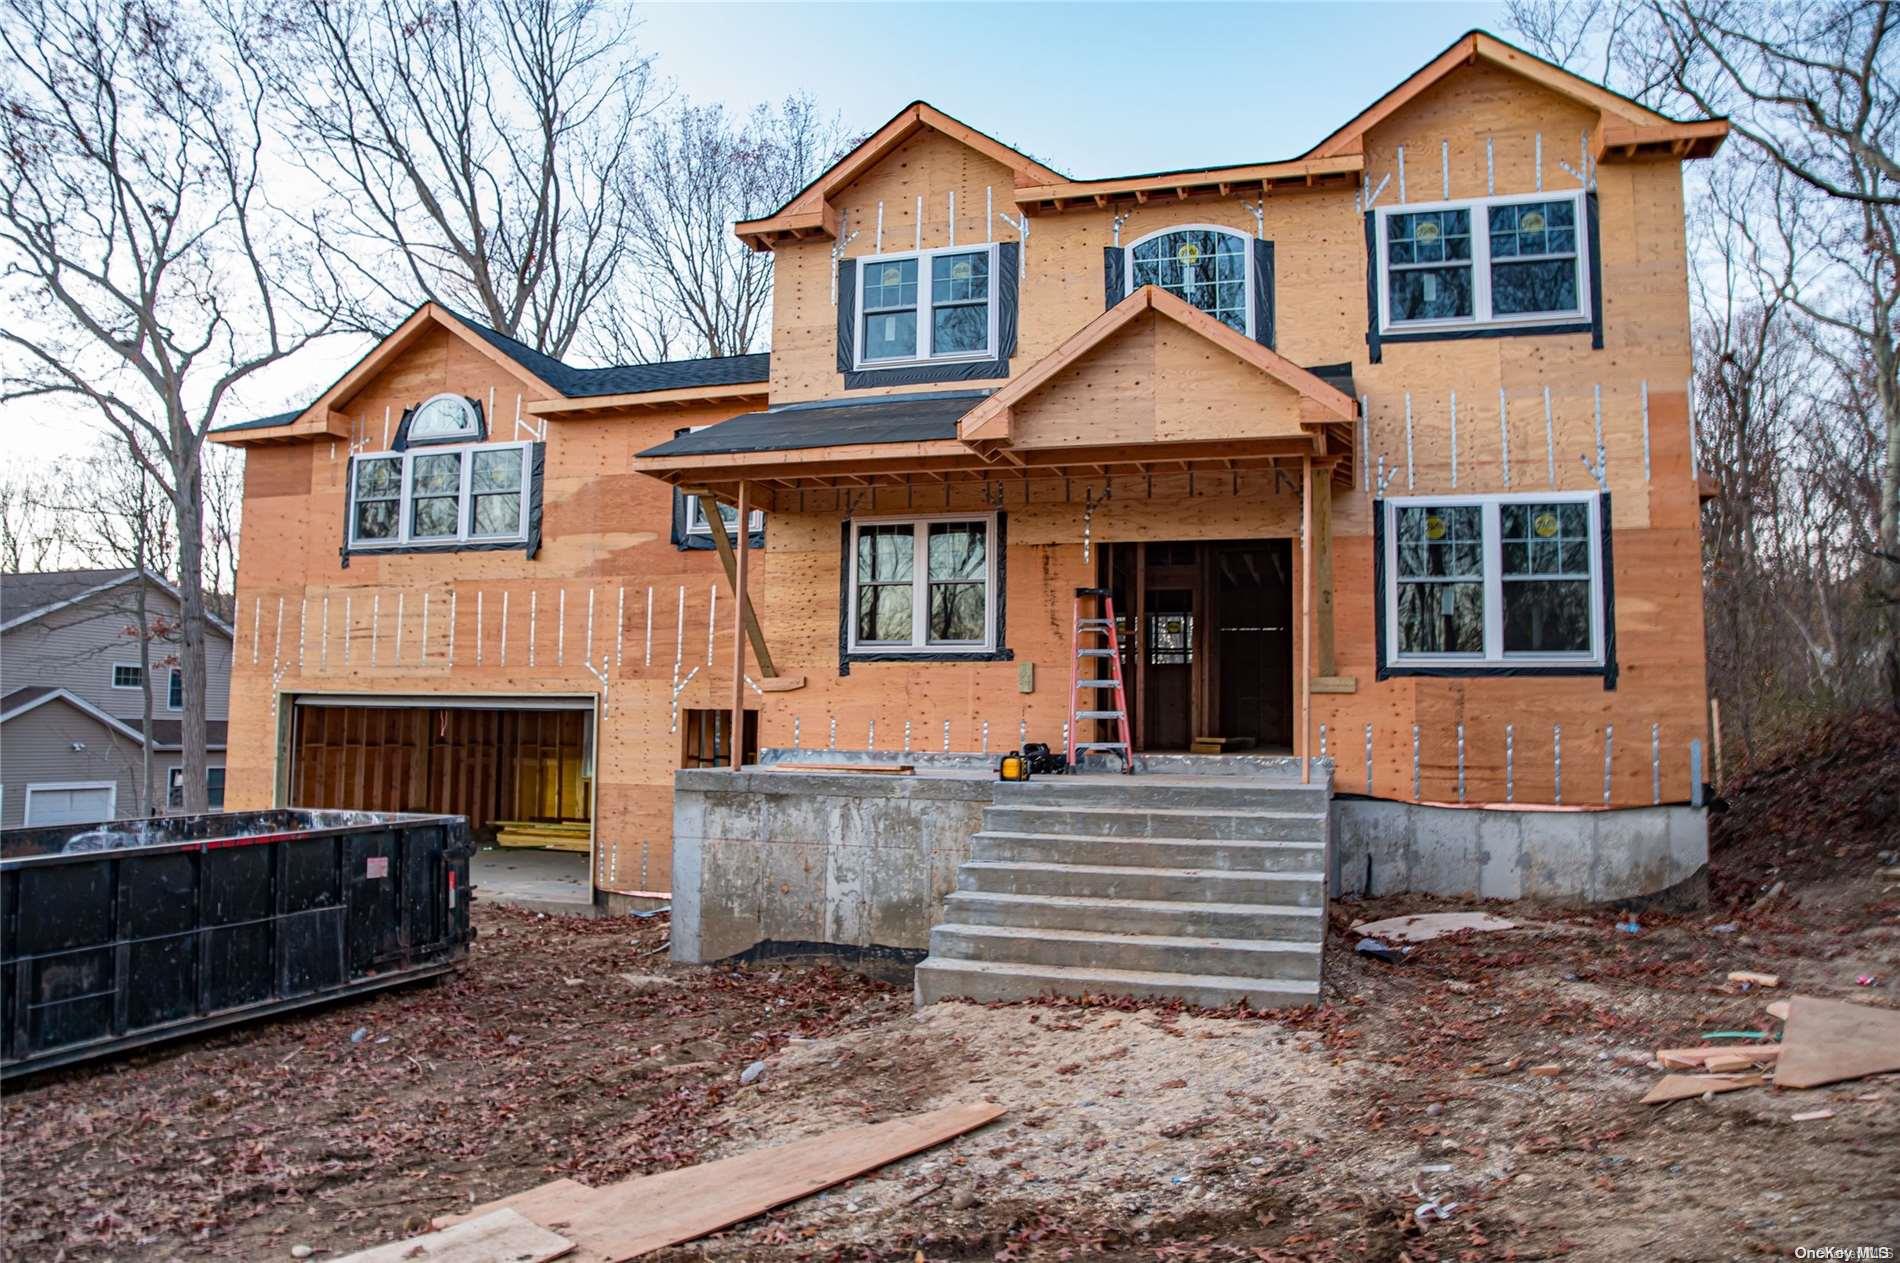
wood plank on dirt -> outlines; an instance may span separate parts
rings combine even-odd
[[[1717,1046],[1659,1049],[1655,1057],[1666,1070],[1686,1070],[1708,1066],[1712,1060],[1736,1057],[1746,1058],[1748,1064],[1778,1060],[1781,1052],[1781,1044],[1748,1044],[1725,1047]]]
[[[512,1195],[477,1205],[460,1214],[434,1216],[431,1226],[441,1229],[469,1222],[499,1210],[514,1211],[543,1226],[558,1227],[566,1211],[599,1191],[593,1187],[565,1177]]]
[[[1672,1074],[1664,1077],[1643,1097],[1641,1103],[1654,1104],[1698,1097],[1710,1092],[1723,1093],[1760,1085],[1765,1082],[1765,1076],[1758,1074],[1688,1075]]]
[[[934,1146],[995,1120],[1006,1112],[1006,1106],[974,1103],[827,1133],[717,1161],[589,1189],[570,1180],[539,1187],[495,1203],[517,1211],[575,1240],[574,1263],[617,1263],[724,1228]]]
[[[1900,1011],[1800,995],[1789,998],[1789,1011],[1781,1041],[1783,1050],[1776,1074],[1776,1087],[1808,1088],[1900,1069]]]
[[[543,1263],[571,1254],[575,1243],[512,1209],[498,1209],[444,1229],[346,1256],[336,1263]]]

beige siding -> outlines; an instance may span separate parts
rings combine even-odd
[[[139,663],[135,589],[127,584],[100,594],[80,605],[61,610],[6,632],[0,640],[0,693],[32,684],[65,688],[105,712],[137,724],[143,712],[142,690],[112,687],[113,665]],[[207,640],[207,719],[222,720],[228,717],[231,642],[214,630]],[[178,645],[155,640],[152,646],[154,719],[180,719],[183,712],[166,706],[169,669],[177,664]],[[148,594],[148,618],[176,625],[178,604],[169,594],[155,588]]]

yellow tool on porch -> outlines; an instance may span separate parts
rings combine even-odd
[[[1118,636],[1112,596],[1108,589],[1081,587],[1075,591],[1074,684],[1071,694],[1071,720],[1068,731],[1068,760],[1070,768],[1080,767],[1080,755],[1093,750],[1113,750],[1121,757],[1123,773],[1133,772],[1131,739]],[[1114,720],[1119,741],[1082,741],[1081,724],[1093,720]],[[1083,663],[1107,662],[1108,673],[1105,677],[1093,669],[1085,679]],[[1113,707],[1102,707],[1099,691],[1111,690]],[[1085,605],[1090,601],[1099,602],[1099,612],[1091,617]],[[1085,637],[1100,637],[1102,642],[1086,641]],[[1083,702],[1084,691],[1089,690],[1089,702]]]

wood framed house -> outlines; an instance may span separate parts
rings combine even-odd
[[[876,859],[923,814],[961,830],[949,768],[983,769],[1026,740],[1122,753],[1151,774],[1283,778],[1335,794],[1322,831],[1326,884],[1592,898],[1647,896],[1697,872],[1699,784],[1706,707],[1681,164],[1714,152],[1726,123],[1670,120],[1481,32],[1470,33],[1297,159],[1074,181],[920,101],[904,109],[776,213],[734,229],[775,261],[771,356],[576,371],[431,304],[308,408],[220,435],[250,449],[237,661],[231,791],[237,804],[386,805],[520,814],[496,793],[548,793],[567,756],[525,756],[496,734],[506,708],[579,714],[576,779],[599,890],[674,899],[677,941],[706,956],[777,939],[921,949],[970,849]],[[884,791],[855,870],[825,809],[768,800],[855,785],[711,770],[735,756],[750,765],[874,760],[942,771]],[[1121,701],[1077,704],[1079,590],[1108,593],[1115,606]],[[442,707],[424,733],[388,716]],[[1476,841],[1509,818],[1514,851]]]

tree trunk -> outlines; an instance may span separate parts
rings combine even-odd
[[[147,603],[149,589],[144,577],[144,552],[142,540],[137,551],[140,573],[136,588],[135,607],[138,624],[143,713],[141,731],[143,737],[140,794],[135,813],[143,818],[159,814],[153,792],[154,755],[152,747],[154,716],[150,630]]]
[[[181,459],[175,472],[176,497],[173,501],[177,516],[181,610],[180,662],[182,678],[182,806],[187,813],[202,813],[208,809],[206,696],[207,692],[206,612],[203,584],[203,505],[202,470],[197,446],[187,433],[175,439]]]

